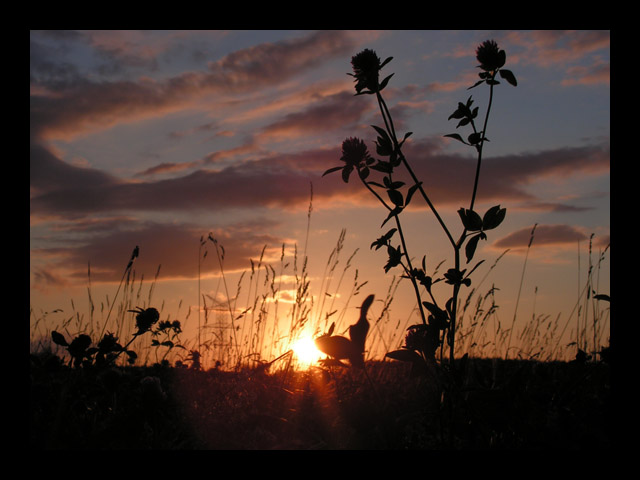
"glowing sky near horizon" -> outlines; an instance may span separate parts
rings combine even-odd
[[[334,292],[335,309],[347,298],[355,268],[365,291],[383,299],[394,273],[384,275],[385,253],[368,247],[390,227],[379,228],[387,214],[355,180],[345,186],[338,173],[322,177],[324,170],[339,165],[341,141],[350,136],[364,139],[375,157],[373,125],[382,125],[373,96],[355,96],[350,59],[365,47],[375,50],[381,58],[394,57],[382,74],[395,73],[384,93],[400,135],[412,131],[404,152],[453,231],[458,231],[457,208],[468,207],[475,164],[474,151],[442,135],[460,131],[448,116],[471,95],[483,118],[488,96],[486,85],[467,90],[477,80],[476,46],[491,38],[508,54],[506,66],[519,79],[517,88],[504,82],[496,88],[488,130],[477,204],[480,212],[498,204],[508,209],[506,219],[480,246],[475,258],[487,260],[473,275],[478,280],[490,272],[481,289],[497,288],[502,321],[511,323],[530,231],[537,224],[519,307],[519,326],[540,313],[565,320],[574,308],[588,268],[589,242],[594,263],[610,241],[610,32],[597,31],[31,31],[30,36],[30,302],[36,318],[60,308],[60,313],[47,315],[53,324],[70,315],[72,298],[79,310],[86,300],[88,264],[94,298],[112,297],[134,246],[141,247],[134,269],[150,283],[161,264],[154,299],[176,318],[197,307],[198,245],[211,231],[225,248],[225,270],[231,277],[250,268],[266,245],[265,260],[277,267],[283,243],[289,253],[305,246],[310,185],[314,193],[307,250],[312,290],[320,288],[327,259],[343,227],[346,233],[340,268],[357,248],[341,292]],[[416,260],[426,255],[428,269],[451,256],[445,237],[425,207],[414,200],[414,208],[405,212],[408,240]],[[415,302],[409,283],[401,283],[390,314],[404,322]],[[202,270],[202,292],[219,292],[218,270],[211,250]],[[609,294],[609,250],[597,273],[597,293]],[[356,318],[361,296],[351,302],[345,324]],[[509,248],[493,271],[488,268]]]

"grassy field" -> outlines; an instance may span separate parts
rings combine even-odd
[[[610,366],[607,362],[548,362],[480,359],[460,360],[453,375],[441,369],[437,375],[412,375],[407,364],[400,362],[367,362],[365,370],[316,366],[303,371],[272,367],[227,372],[214,369],[204,371],[161,364],[145,367],[71,368],[52,355],[32,355],[30,375],[30,448],[35,449],[375,449],[574,449],[609,448],[612,440]]]

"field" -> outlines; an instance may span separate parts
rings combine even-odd
[[[122,367],[105,369],[75,369],[62,364],[56,356],[32,355],[30,378],[30,449],[308,449],[315,450],[358,449],[584,449],[612,447],[610,366],[604,362],[548,362],[475,359],[457,363],[455,376],[442,376],[452,382],[444,389],[429,375],[414,376],[403,362],[367,362],[365,371],[331,367],[315,367],[305,371],[250,369],[233,372],[172,367],[166,364],[144,367]]]

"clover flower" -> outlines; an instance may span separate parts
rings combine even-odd
[[[506,63],[506,55],[505,51],[499,49],[497,43],[493,40],[487,40],[477,47],[476,54],[476,58],[480,63],[479,68],[488,72],[494,72],[501,68]]]
[[[133,310],[128,311],[137,313],[136,318],[136,326],[138,330],[135,335],[140,335],[150,330],[153,325],[159,320],[159,313],[157,309],[152,307],[145,310],[140,308]]]
[[[387,64],[393,57],[388,58],[382,63],[376,52],[370,49],[365,49],[351,58],[351,63],[354,74],[348,74],[355,77],[356,84],[355,87],[357,94],[366,93],[374,93],[382,90],[391,76],[386,77],[382,82],[379,82],[379,73],[383,66]]]
[[[341,160],[345,162],[346,165],[342,168],[342,177],[344,182],[348,183],[349,176],[355,167],[359,172],[361,167],[365,167],[373,161],[364,142],[360,139],[351,137],[344,140],[342,146],[342,155]]]

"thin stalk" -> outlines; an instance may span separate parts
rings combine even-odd
[[[396,137],[395,131],[390,113],[386,104],[383,98],[379,92],[376,93],[381,112],[388,132],[389,132],[394,143],[394,147],[398,153],[403,164],[407,170],[415,184],[419,184],[420,182],[402,153]],[[421,185],[418,189],[429,207],[440,224],[451,244],[455,247],[455,242],[451,234],[431,201]]]
[[[420,313],[423,324],[426,325],[427,323],[423,308],[422,307],[421,298],[416,280],[411,273],[413,269],[410,257],[409,257],[405,239],[400,220],[397,214],[394,217],[401,241],[404,256],[406,258],[408,267],[405,267],[406,272],[408,277],[412,283],[419,307],[418,309]],[[382,204],[388,211],[394,210],[380,197],[378,193],[373,190],[370,185],[365,182],[359,174],[359,177],[364,185]]]

